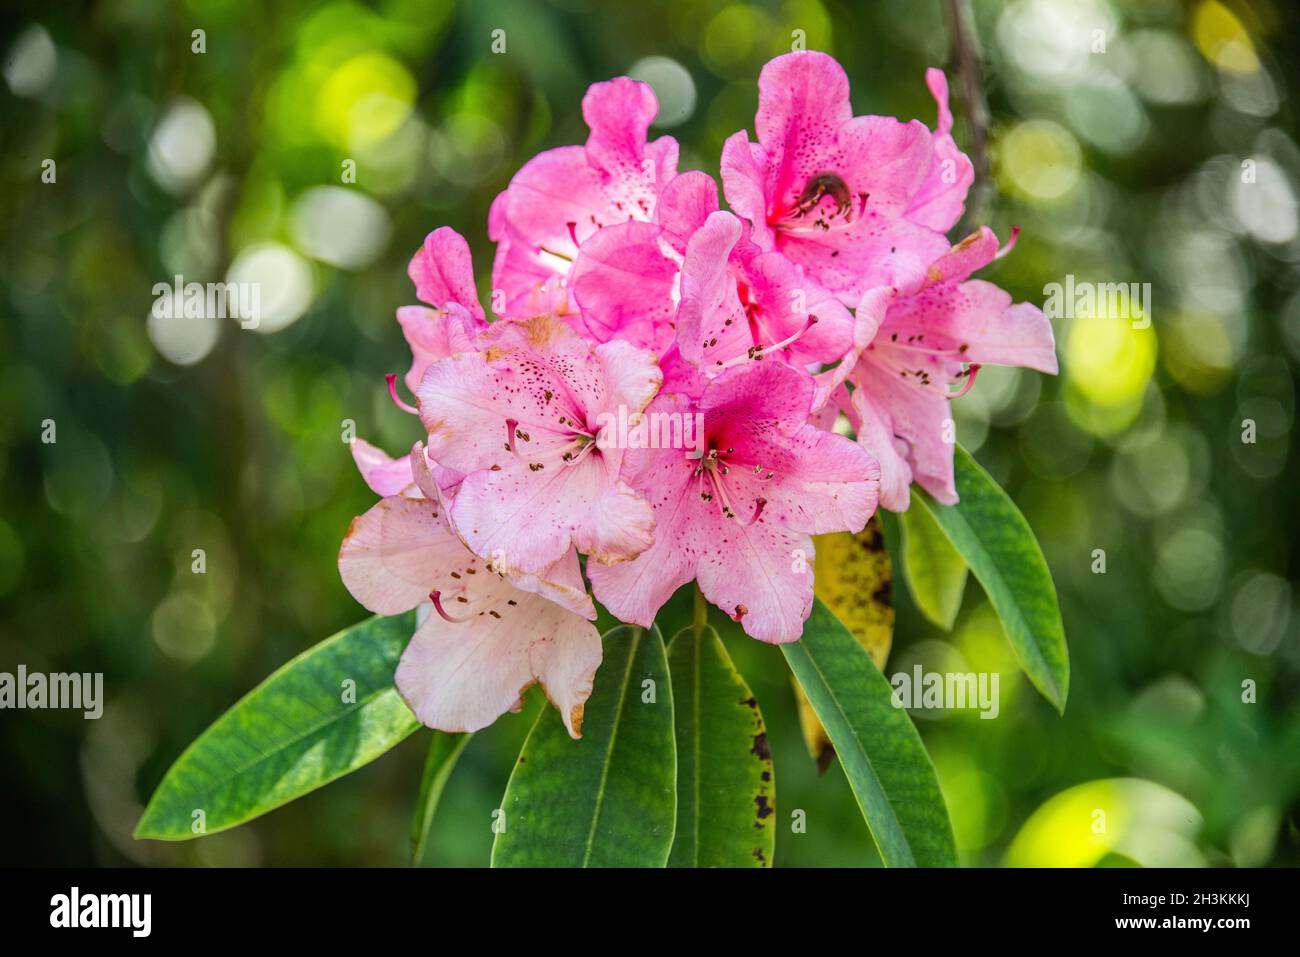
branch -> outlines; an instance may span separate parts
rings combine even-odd
[[[988,115],[983,90],[974,32],[970,24],[968,0],[945,0],[957,73],[960,80],[970,134],[972,158],[976,178],[975,189],[975,200],[971,205],[971,215],[977,214],[983,206],[990,187],[987,147],[988,131]]]

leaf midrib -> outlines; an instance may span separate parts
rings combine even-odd
[[[1055,704],[1062,700],[1062,690],[1055,677],[1052,666],[1047,660],[1040,646],[1040,636],[1026,617],[1022,608],[999,565],[985,548],[979,537],[957,505],[948,509],[947,514],[950,520],[961,525],[971,546],[970,552],[996,571],[997,585],[1009,598],[1001,604],[1008,605],[1013,614],[1013,624],[1018,625],[1022,633],[1027,633],[1031,640],[1027,643],[1032,652],[1030,656],[1041,674],[1037,675],[1052,689]],[[988,594],[990,585],[975,562],[968,562],[968,567]],[[926,505],[954,547],[958,547],[933,505],[927,500]],[[1019,650],[1021,646],[1013,641],[1013,650]],[[1035,672],[1030,670],[1031,677],[1035,677]]]
[[[234,780],[248,775],[262,765],[285,752],[332,725],[336,725],[369,705],[378,698],[389,693],[396,694],[395,688],[383,688],[369,694],[335,718],[327,718],[300,732],[279,746],[260,753],[258,758],[236,769],[230,774],[217,778],[205,790],[213,794],[221,794]],[[186,797],[193,799],[199,796],[199,791],[188,787],[182,794]],[[237,734],[232,728],[228,733]],[[202,737],[194,742],[198,745]],[[248,745],[256,750],[256,746]]]
[[[701,788],[700,783],[701,765],[701,662],[700,658],[704,635],[701,631],[692,631],[694,664],[693,689],[693,762],[694,766],[693,779],[693,845],[692,852],[693,866],[698,868],[700,859],[700,823],[701,813],[700,802]]]
[[[825,674],[813,655],[804,648],[802,652],[815,671],[823,689],[829,697],[853,741],[856,746],[856,752],[866,764],[872,779],[888,810],[889,818],[901,839],[908,858],[907,865],[915,865],[915,859],[901,821],[894,810],[893,804],[880,779],[852,723],[836,695],[828,683]],[[872,834],[884,858],[885,851],[881,841]]]
[[[611,760],[621,721],[628,684],[639,645],[645,633],[643,629],[637,628],[628,653],[628,661],[620,688],[619,698],[606,750],[592,816],[592,821],[588,836],[581,866],[585,868],[589,863],[600,818]]]

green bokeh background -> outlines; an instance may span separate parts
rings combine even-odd
[[[412,423],[389,403],[382,379],[409,361],[392,312],[413,299],[405,262],[429,229],[451,224],[471,241],[482,291],[491,288],[487,206],[520,164],[540,149],[584,139],[579,102],[589,83],[630,71],[657,84],[686,170],[716,171],[722,140],[752,123],[760,65],[797,42],[836,54],[850,74],[855,110],[935,120],[923,69],[949,66],[960,146],[973,143],[942,0],[853,2],[411,2],[341,3],[111,0],[89,6],[7,3],[3,21],[0,282],[0,671],[104,671],[108,703],[99,722],[66,711],[0,712],[1,860],[21,864],[402,864],[427,733],[417,735],[372,765],[246,827],[180,846],[130,840],[143,801],[182,748],[245,691],[295,653],[365,615],[340,585],[334,557],[349,520],[372,502],[341,439],[345,421],[389,451],[410,448]],[[972,582],[952,636],[924,622],[899,584],[897,636],[888,669],[1000,671],[1001,715],[918,715],[951,810],[963,861],[973,864],[1300,864],[1300,614],[1296,613],[1295,368],[1300,359],[1300,152],[1295,141],[1295,30],[1286,3],[1153,0],[977,0],[972,14],[980,81],[988,99],[988,172],[966,222],[1024,229],[1015,252],[986,273],[1021,299],[1042,303],[1052,281],[1150,283],[1151,325],[1089,315],[1055,319],[1062,376],[990,369],[955,407],[959,438],[1009,490],[1039,535],[1058,585],[1074,669],[1068,711],[1061,719],[1019,676],[982,595]],[[781,653],[730,633],[727,645],[762,703],[777,766],[778,865],[870,865],[878,860],[839,768],[819,777],[803,749]],[[540,700],[533,693],[523,714],[507,716],[472,741],[446,791],[425,863],[462,866],[487,863],[492,811]],[[224,280],[232,267],[264,274],[281,329],[242,330],[234,321],[150,322],[155,282]],[[205,549],[206,573],[191,572],[194,548]],[[806,812],[806,833],[790,830],[793,811]]]

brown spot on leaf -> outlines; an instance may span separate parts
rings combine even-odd
[[[825,774],[836,754],[833,746],[828,743],[821,750],[816,759],[816,764],[819,774]]]

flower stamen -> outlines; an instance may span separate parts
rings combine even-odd
[[[965,370],[966,381],[958,391],[948,394],[948,399],[955,399],[965,395],[973,386],[977,374],[981,368],[981,364],[973,363]]]
[[[429,596],[435,610],[443,619],[450,623],[463,623],[471,620],[472,616],[455,616],[448,613],[442,605],[440,590],[433,590]]]
[[[724,362],[720,362],[716,368],[721,369],[729,368],[752,360],[757,361],[770,354],[787,348],[809,331],[819,321],[816,316],[810,314],[802,327],[793,334],[778,342],[766,347],[756,344],[748,349],[744,355],[738,356]]]
[[[397,392],[396,384],[397,374],[386,374],[386,379],[389,393],[392,400],[399,409],[410,414],[418,415],[418,410],[413,406],[401,399]]]

